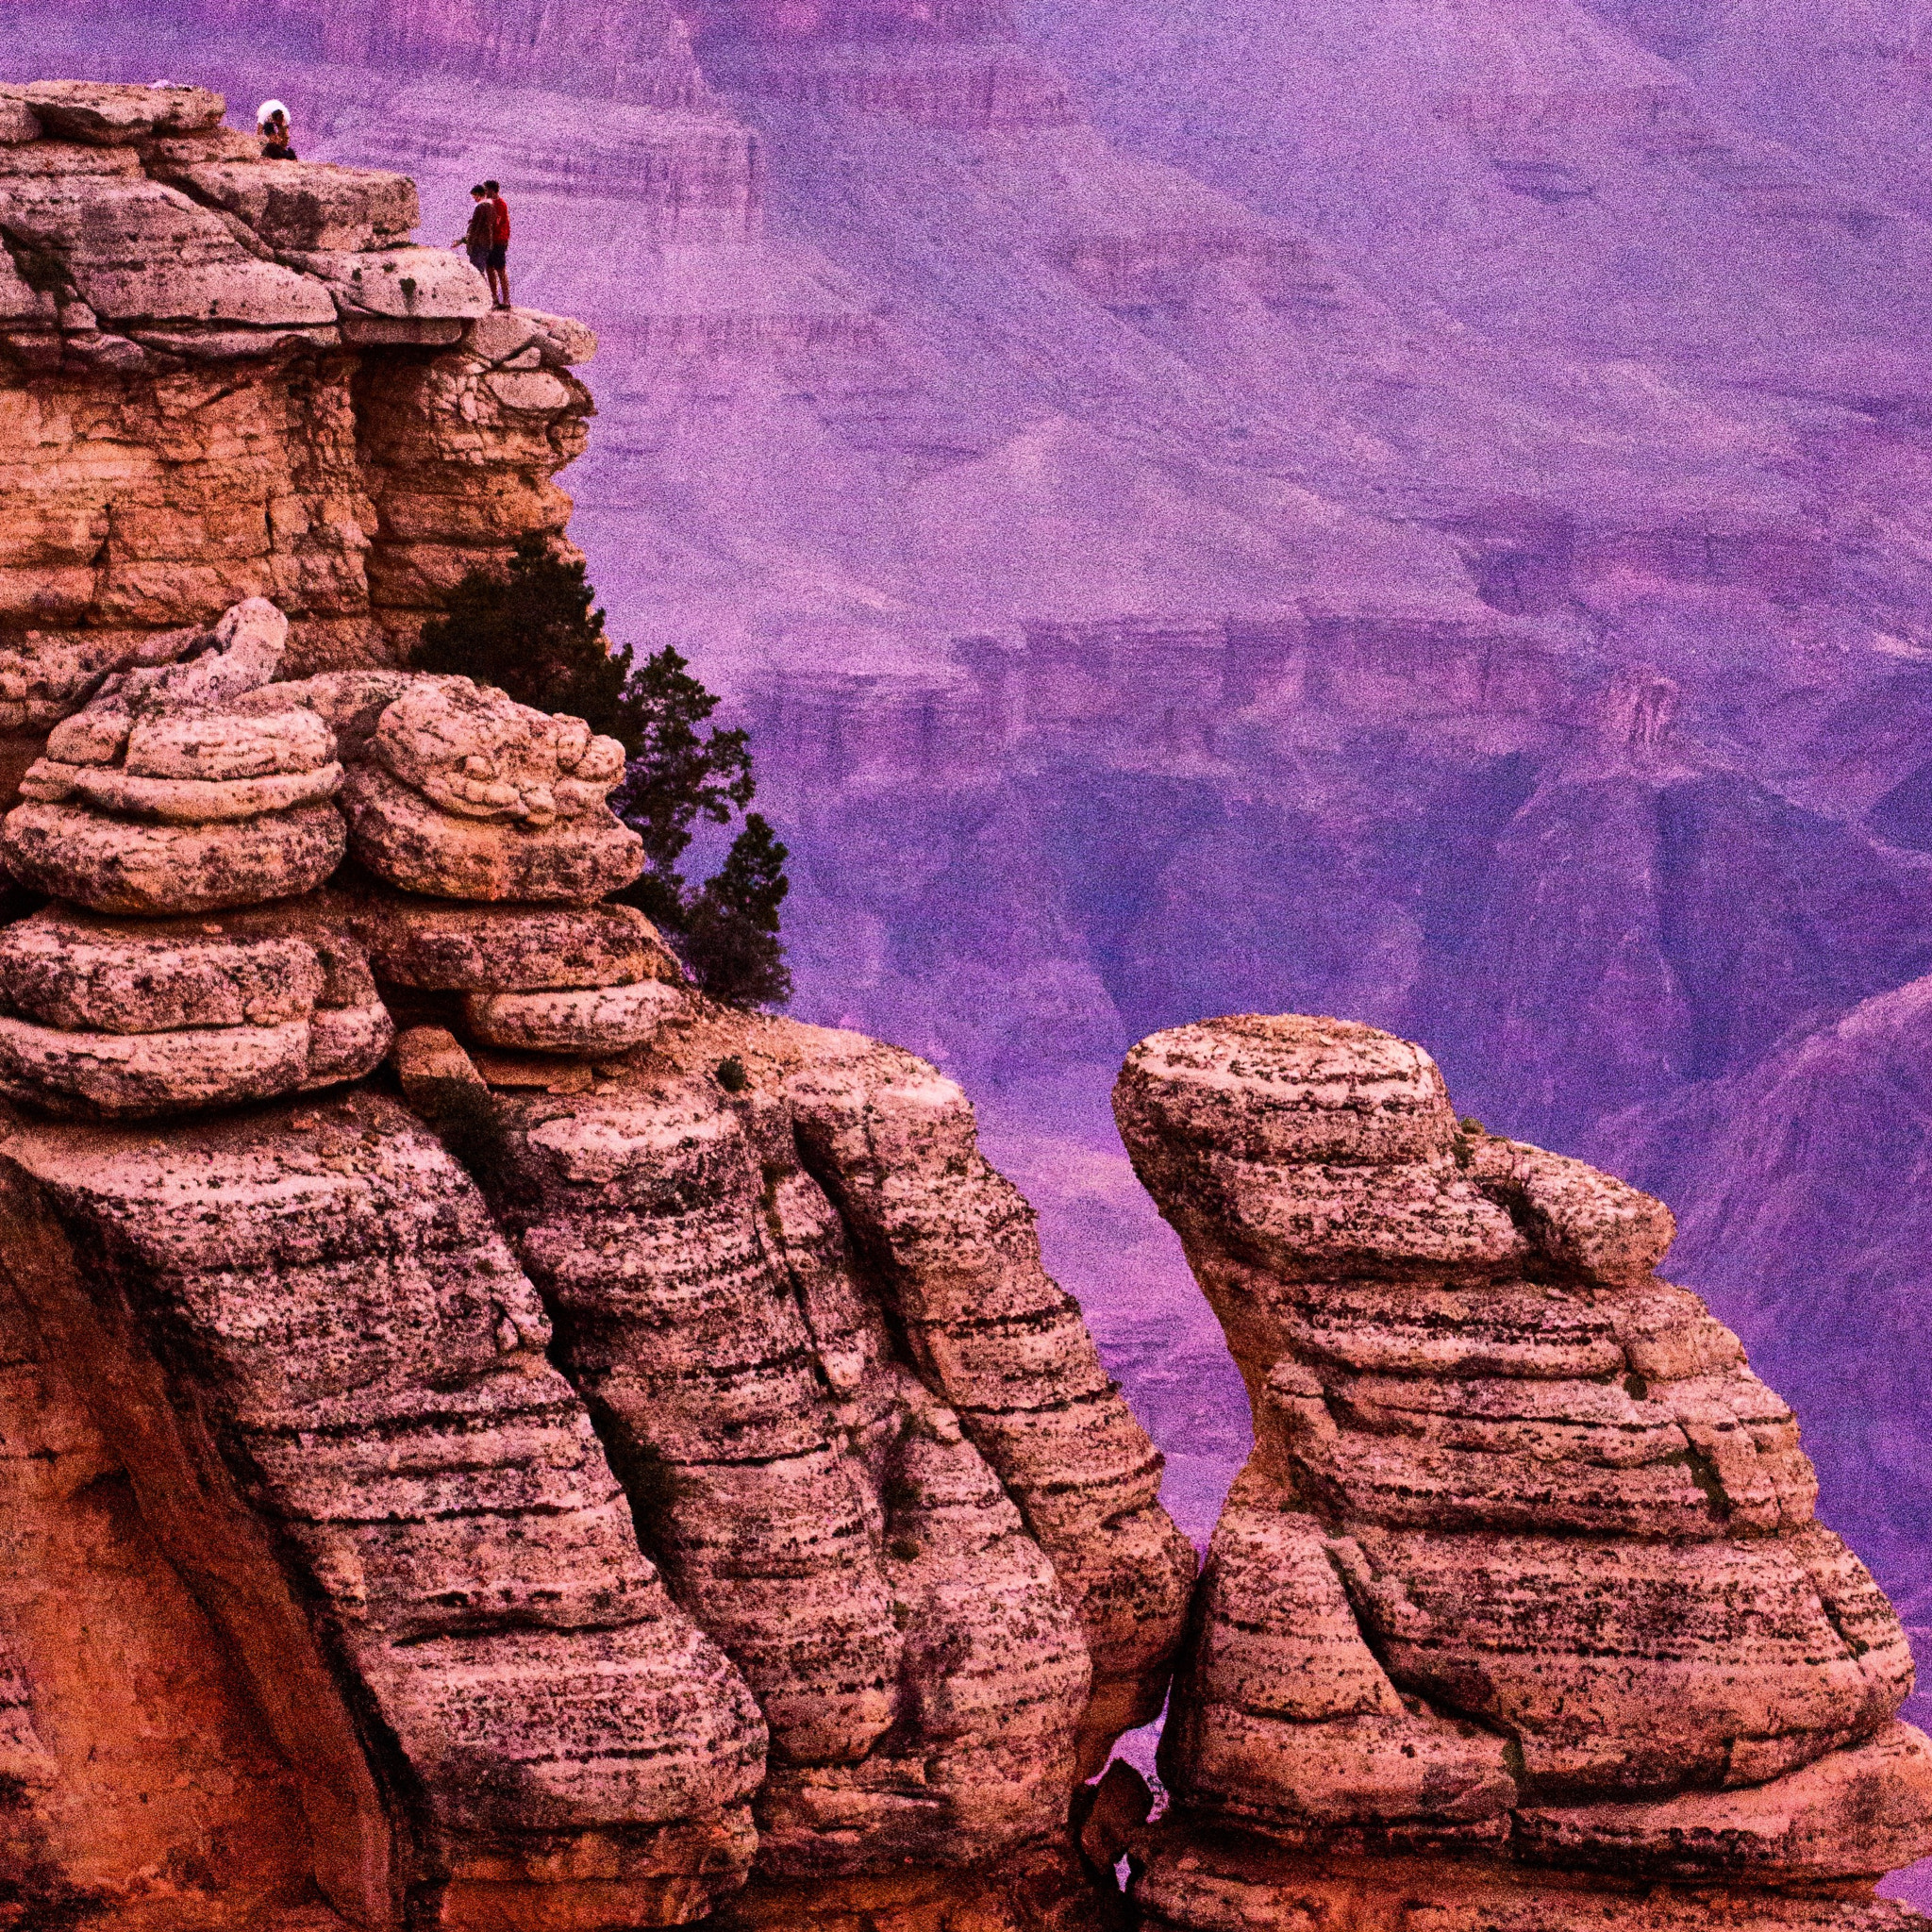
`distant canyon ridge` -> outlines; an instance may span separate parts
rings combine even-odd
[[[584,318],[603,341],[574,528],[623,638],[681,648],[754,728],[767,808],[794,850],[788,926],[805,1018],[850,1023],[936,1058],[981,1095],[991,1145],[1041,1207],[1047,1249],[1164,1448],[1176,1516],[1203,1536],[1246,1441],[1241,1388],[1174,1248],[1131,1183],[1104,1104],[1123,1051],[1151,1029],[1237,1010],[1337,1013],[1424,1041],[1488,1127],[1586,1157],[1668,1198],[1682,1224],[1672,1270],[1708,1298],[1803,1418],[1823,1507],[1924,1635],[1932,1383],[1924,1354],[1932,1033],[1932,4],[1780,0],[1209,0],[1179,11],[1142,0],[621,6],[615,0],[14,5],[5,68],[225,88],[236,122],[271,92],[291,103],[302,153],[415,175],[432,242],[461,228],[470,181],[494,175],[511,193],[518,299]]]

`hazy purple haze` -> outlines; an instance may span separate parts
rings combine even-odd
[[[1932,1226],[1932,0],[1026,0],[1018,20],[976,0],[738,0],[673,10],[609,0],[11,3],[13,70],[181,77],[290,100],[306,154],[405,167],[422,181],[427,240],[456,233],[471,179],[501,176],[515,206],[518,298],[588,318],[605,339],[576,528],[622,637],[684,648],[755,729],[767,805],[796,854],[789,924],[804,1016],[855,1024],[930,1054],[964,1078],[1136,1402],[1172,1455],[1175,1513],[1203,1535],[1246,1436],[1244,1407],[1216,1332],[1112,1141],[1105,1095],[1124,1047],[1158,1024],[1249,1008],[1334,1011],[1404,1029],[1437,1052],[1464,1110],[1660,1189],[1683,1219],[1674,1273],[1707,1293],[1804,1419],[1825,1505],[1920,1631],[1932,1623],[1932,1376],[1923,1335]]]

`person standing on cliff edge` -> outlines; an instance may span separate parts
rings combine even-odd
[[[496,279],[489,265],[494,246],[495,208],[485,186],[479,183],[472,187],[473,209],[465,233],[451,243],[452,247],[463,247],[474,269],[488,277],[493,298]]]
[[[285,104],[275,98],[262,102],[258,110],[258,132],[263,142],[263,158],[277,160],[294,160],[298,158],[291,144],[291,137],[288,110]]]
[[[498,308],[508,309],[511,307],[507,264],[507,251],[511,232],[510,216],[498,181],[491,180],[484,184],[493,213],[493,225],[487,271],[492,296]]]

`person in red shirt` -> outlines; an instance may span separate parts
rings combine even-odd
[[[492,243],[489,255],[487,271],[491,291],[497,308],[506,309],[511,307],[507,264],[507,251],[511,232],[510,217],[498,182],[491,180],[484,184],[493,213]]]

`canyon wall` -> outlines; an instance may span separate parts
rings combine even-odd
[[[502,558],[521,534],[561,536],[571,506],[550,478],[582,449],[590,394],[568,371],[594,346],[580,325],[493,315],[482,278],[446,251],[414,246],[417,197],[409,181],[357,169],[285,170],[262,161],[258,142],[224,127],[221,99],[199,90],[86,92],[51,84],[10,92],[0,158],[0,347],[9,368],[0,462],[6,495],[0,628],[5,646],[0,727],[42,732],[100,671],[251,594],[276,597],[292,616],[298,665],[394,661],[466,571]]]
[[[582,325],[488,302],[452,256],[412,246],[408,184],[331,165],[265,163],[198,90],[37,85],[6,92],[0,229],[18,281],[0,393],[54,462],[19,460],[13,804],[0,843],[15,891],[0,950],[0,1235],[9,1574],[0,1603],[0,1905],[29,1925],[591,1928],[694,1923],[889,1932],[1077,1932],[1133,1909],[1157,1925],[1908,1927],[1871,1882],[1925,1848],[1932,1790],[1904,1632],[1867,1572],[1811,1512],[1816,1484],[1789,1412],[1693,1296],[1655,1277],[1672,1225],[1657,1201],[1453,1113],[1427,1055],[1357,1024],[1258,1019],[1159,1033],[1134,1051],[1119,1093],[1123,1137],[1224,1331],[1258,1441],[1212,1536],[1206,1579],[1159,1501],[1163,1465],[948,1074],[900,1046],[706,1003],[619,891],[641,859],[608,806],[621,748],[406,658],[460,571],[564,523],[552,475],[583,434]],[[1291,560],[1229,534],[1263,500],[1175,474],[1172,448],[1133,474],[1230,521],[1188,532],[1292,598],[1206,623],[1029,622],[845,681],[774,664],[747,695],[779,810],[809,827],[799,956],[829,1007],[877,1000],[946,1057],[1012,1081],[1114,1059],[1131,1035],[1216,1004],[1341,1005],[1451,1038],[1490,1108],[1563,1138],[1616,1129],[1634,1166],[1718,1195],[1731,1107],[1803,1121],[1910,1031],[1922,895],[1909,723],[1833,658],[1796,703],[1759,704],[1790,665],[1679,679],[1582,624],[1551,587],[1649,573],[1754,625],[1815,600],[1831,572],[1802,545],[1551,524],[1416,532],[1276,478]],[[754,131],[716,100],[623,100],[596,120],[640,169],[639,225],[655,253],[620,430],[706,407],[724,367],[901,374],[910,421],[991,408],[902,317],[867,304],[758,191],[765,150],[879,168],[831,225],[908,290],[899,196],[950,177],[942,142],[997,135],[1227,224],[1219,240],[1093,238],[1024,198],[1042,154],[988,156],[961,250],[990,258],[1024,216],[1078,296],[1141,326],[1190,275],[1291,299],[1322,258],[1174,176],[1141,175],[1052,113],[1008,125],[980,124],[774,89],[786,110],[860,116],[832,148],[799,117]],[[1047,470],[1038,563],[1077,580],[1044,531],[1160,383],[1124,356],[1121,387],[1005,459],[1013,488]],[[697,42],[854,48],[1011,49],[1002,21],[698,22]],[[1135,1309],[1110,1339],[1185,1430],[1201,1303]],[[1167,1815],[1110,1752],[1160,1711],[1177,1660],[1161,1758]],[[1824,810],[1793,744],[1835,746],[1871,825]],[[1077,297],[1034,308],[1008,284],[1001,309],[1024,361]],[[1147,420],[1176,440],[1203,427],[1213,399],[1170,392]],[[720,406],[741,430],[784,399],[748,376]],[[804,306],[741,326],[761,273]],[[981,979],[934,989],[931,959],[971,955]],[[1507,957],[1501,1019],[1470,984]]]
[[[1066,1929],[1109,1923],[1119,1893],[1071,1835],[1076,1791],[1162,1704],[1196,1561],[1158,1502],[1162,1463],[1040,1256],[1028,1208],[979,1153],[964,1094],[924,1062],[861,1038],[715,1008],[698,996],[642,916],[609,898],[641,871],[642,840],[609,810],[623,747],[462,678],[392,669],[393,637],[365,635],[338,666],[258,594],[207,621],[96,642],[81,606],[72,638],[27,637],[27,665],[67,651],[68,683],[34,691],[40,734],[0,832],[11,897],[0,941],[0,1280],[6,1295],[8,1489],[0,1907],[18,1924],[574,1930],[692,1923]],[[547,381],[579,325],[518,310],[408,318],[384,334],[434,428],[489,446],[467,399],[479,382]],[[16,178],[66,159],[47,124],[136,158],[172,117],[209,141],[220,103],[191,92],[65,86],[25,90]],[[215,179],[249,207],[293,205],[319,225],[408,198],[404,181],[237,156]],[[341,341],[220,341],[198,318],[109,355],[120,384],[169,379],[174,360],[291,362]],[[76,167],[68,228],[85,243],[123,218],[117,191]],[[323,258],[343,284],[420,267],[401,244]],[[28,405],[72,352],[58,333],[12,379]],[[374,437],[349,452],[380,499],[393,446]]]
[[[1885,1333],[1909,1329],[1920,1282],[1906,1243],[1851,1266],[1832,1225],[1903,1226],[1926,1119],[1909,1092],[1885,1119],[1900,1159],[1863,1163],[1831,1132],[1825,1082],[1788,1086],[1790,1132],[1727,1110],[1813,1049],[1836,1066],[1899,1033],[1849,1019],[1926,969],[1926,249],[1911,133],[1919,105],[1910,9],[1670,6],[1398,7],[1375,0],[1175,9],[1074,0],[1021,8],[724,6],[629,11],[626,42],[593,0],[478,25],[465,8],[351,1],[248,18],[212,1],[19,7],[13,71],[208,77],[243,101],[292,94],[304,152],[406,167],[451,234],[479,176],[512,186],[516,290],[593,322],[605,347],[575,526],[623,637],[687,651],[756,727],[768,808],[794,851],[791,926],[803,1012],[894,1037],[974,1083],[996,1144],[1043,1207],[1049,1245],[1189,1481],[1199,1540],[1245,1449],[1246,1407],[1174,1251],[1127,1174],[1103,1099],[1121,1052],[1147,1029],[1241,1008],[1347,1012],[1426,1040],[1481,1119],[1597,1158],[1665,1148],[1674,1107],[1711,1121],[1743,1169],[1641,1156],[1685,1220],[1679,1261],[1815,1424],[1825,1507],[1922,1624],[1916,1491],[1868,1473],[1910,1458],[1932,1408]],[[1847,1076],[1882,1091],[1886,1054]]]

